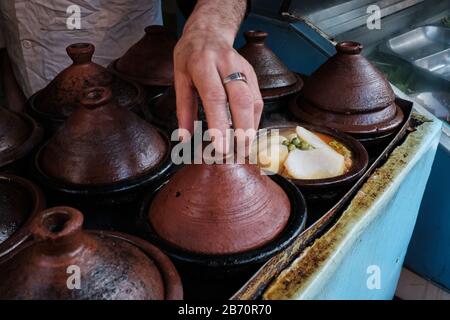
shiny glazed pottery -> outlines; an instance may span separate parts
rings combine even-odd
[[[291,100],[290,110],[297,119],[311,124],[328,126],[352,135],[357,138],[376,137],[391,133],[401,125],[404,117],[402,109],[396,104],[394,92],[385,78],[366,58],[361,55],[362,45],[358,43],[349,41],[338,43],[336,47],[337,53],[326,62],[307,79],[301,92],[295,99]]]
[[[95,87],[87,90],[80,106],[72,114],[57,132],[37,153],[34,160],[35,169],[39,179],[49,187],[55,190],[75,195],[98,196],[106,195],[133,189],[152,183],[164,175],[171,165],[170,156],[170,142],[166,136],[132,112],[123,108],[115,103],[111,98],[111,91],[104,87]]]
[[[269,33],[262,31],[248,31],[243,34],[246,40],[246,44],[237,51],[253,66],[258,79],[258,82],[265,105],[265,112],[273,111],[279,107],[283,107],[282,104],[286,102],[285,98],[298,92],[303,87],[303,82],[298,75],[290,71],[284,64],[264,43]]]
[[[30,227],[32,239],[1,260],[0,299],[104,299],[142,299],[157,300],[182,298],[182,286],[178,275],[170,260],[157,249],[141,240],[124,234],[96,231],[86,231],[82,230],[83,215],[75,209],[67,207],[56,207],[41,212],[32,221]],[[69,276],[77,271],[72,267],[75,266],[80,274],[79,289],[69,288],[70,284],[77,285],[75,280],[70,282]]]
[[[85,90],[92,87],[96,87],[100,86],[109,87],[113,93],[114,98],[121,107],[128,109],[133,109],[138,108],[145,98],[142,88],[135,83],[120,78],[113,74],[105,68],[93,62],[92,59],[95,49],[94,45],[87,43],[77,43],[68,46],[66,50],[73,63],[61,72],[43,89],[34,94],[29,100],[27,105],[30,114],[44,125],[45,128],[52,132],[68,118],[71,114],[79,105]]]
[[[220,278],[249,268],[266,261],[278,252],[286,248],[303,230],[306,220],[306,203],[298,188],[289,181],[278,175],[265,176],[253,165],[206,165],[202,164],[183,167],[157,190],[146,198],[141,209],[141,220],[139,224],[143,229],[143,235],[163,249],[186,274],[203,278],[205,274],[214,278]]]
[[[120,75],[126,78],[137,82],[145,86],[169,86],[173,84],[174,75],[173,60],[173,51],[176,43],[176,39],[170,35],[165,27],[157,25],[152,25],[145,28],[145,35],[136,43],[120,58],[112,62],[110,68]]]
[[[25,157],[38,145],[42,138],[43,132],[40,126],[31,118],[25,114],[11,111],[3,107],[0,107],[0,168],[4,167]]]
[[[25,241],[29,233],[28,231],[29,223],[37,214],[45,208],[45,198],[39,188],[27,180],[16,176],[5,174],[0,174],[0,258]]]

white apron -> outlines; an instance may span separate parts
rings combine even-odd
[[[78,42],[89,42],[95,45],[94,61],[104,66],[114,59],[120,57],[129,47],[143,36],[145,26],[155,24],[162,25],[162,20],[160,0],[13,0],[0,0],[0,47],[6,47],[13,62],[14,72],[27,97],[48,84],[59,72],[70,64],[71,60],[67,55],[65,49],[68,45]],[[80,29],[70,30],[67,25],[68,17],[70,26],[74,26],[73,11],[67,14],[67,8],[72,5],[77,5],[80,10]]]

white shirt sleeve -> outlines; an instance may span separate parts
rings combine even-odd
[[[162,23],[161,6],[160,0],[68,0],[48,1],[44,6],[42,0],[0,0],[0,13],[9,18],[4,35],[7,37],[8,51],[18,69],[18,79],[27,97],[46,86],[58,73],[71,64],[71,60],[66,53],[66,47],[71,44],[79,42],[86,42],[93,43],[96,48],[93,61],[105,66],[114,59],[120,57],[127,49],[144,35],[144,28],[148,25]],[[79,29],[69,28],[67,23],[79,19]]]

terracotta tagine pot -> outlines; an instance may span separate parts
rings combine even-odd
[[[43,123],[44,126],[52,132],[68,118],[71,114],[79,105],[85,90],[91,87],[96,87],[100,86],[109,87],[113,93],[113,95],[119,105],[126,109],[138,109],[145,99],[143,90],[138,84],[121,78],[113,74],[105,68],[93,62],[92,59],[95,49],[94,45],[89,43],[75,43],[67,47],[66,50],[73,63],[62,71],[43,89],[34,94],[28,101],[28,109],[31,115]]]
[[[287,98],[300,91],[303,85],[303,82],[298,75],[290,71],[284,64],[265,43],[268,33],[263,31],[255,31],[251,30],[244,33],[246,44],[241,48],[238,51],[253,67],[257,76],[261,93],[265,103],[265,107],[264,111],[269,112],[281,109],[286,106]]]
[[[7,174],[0,174],[0,258],[15,248],[27,239],[28,233],[29,221],[38,213],[45,208],[45,198],[39,188],[27,180],[19,177]]]
[[[43,299],[58,300],[81,299],[86,300],[103,299],[107,300],[120,299],[158,300],[169,299],[182,299],[182,286],[178,275],[170,260],[155,247],[137,238],[123,234],[100,231],[86,231],[82,229],[83,215],[78,210],[67,207],[56,207],[40,212],[31,223],[30,228],[33,239],[1,261],[0,299]],[[79,281],[75,280],[79,271]]]
[[[137,189],[155,182],[163,176],[171,166],[170,155],[170,141],[164,134],[132,112],[118,105],[112,98],[111,91],[105,87],[97,87],[86,90],[85,96],[81,101],[81,106],[76,109],[60,129],[55,134],[36,154],[34,163],[38,179],[53,190],[72,195],[101,197],[110,196],[127,191],[133,193]]]
[[[145,236],[162,248],[182,268],[183,272],[193,273],[202,277],[207,274],[215,278],[234,271],[245,269],[249,266],[264,262],[281,250],[287,247],[303,229],[306,217],[306,205],[300,191],[291,183],[280,176],[264,176],[256,165],[244,164],[199,164],[184,166],[157,190],[148,197],[142,206],[141,215]]]
[[[404,113],[397,103],[393,90],[385,78],[366,58],[361,55],[362,45],[355,42],[339,42],[336,46],[337,53],[326,62],[308,78],[299,96],[291,101],[290,110],[299,120],[318,125],[324,125],[335,128],[359,138],[376,137],[391,133],[400,126],[404,118]]]
[[[118,74],[126,78],[137,82],[147,87],[166,87],[172,85],[174,80],[173,51],[176,43],[176,39],[168,31],[165,27],[157,25],[152,25],[145,28],[145,35],[139,41],[129,48],[127,52],[120,58],[112,62],[109,67]],[[155,91],[162,92],[161,89]]]
[[[3,107],[0,107],[0,171],[14,171],[13,166],[15,167],[18,161],[25,157],[38,145],[42,138],[43,134],[41,127],[31,118],[25,114],[21,113],[17,113]]]

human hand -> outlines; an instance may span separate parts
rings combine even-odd
[[[197,93],[201,99],[208,123],[209,129],[217,129],[222,135],[222,139],[215,136],[214,145],[217,151],[224,153],[228,151],[229,145],[225,133],[229,126],[227,107],[228,101],[232,117],[232,122],[234,129],[253,130],[251,134],[236,133],[238,143],[246,139],[246,145],[250,142],[247,137],[252,138],[258,127],[263,107],[263,102],[255,73],[251,65],[232,48],[237,27],[233,25],[233,30],[222,26],[221,30],[216,29],[216,22],[210,23],[200,23],[201,27],[194,16],[195,23],[187,24],[182,37],[177,44],[174,53],[175,83],[177,110],[177,115],[180,128],[193,132],[193,124],[197,117]],[[248,82],[240,81],[233,81],[223,84],[223,79],[234,72],[242,72],[246,77]],[[186,138],[182,134],[182,139]]]

